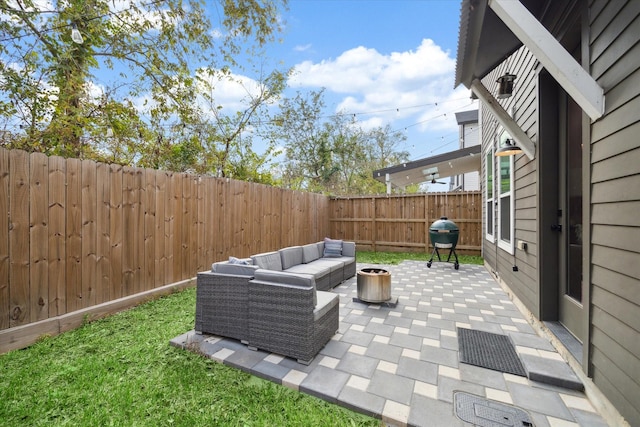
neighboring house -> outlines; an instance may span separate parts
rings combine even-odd
[[[447,191],[447,187],[440,187],[440,185],[448,183],[440,180],[451,176],[448,191],[480,191],[479,174],[481,166],[480,146],[478,122],[478,109],[456,113],[456,118],[459,128],[460,149],[430,157],[408,162],[374,171],[373,178],[387,184],[387,194],[391,193],[393,188],[403,191],[406,186],[417,184],[426,184],[430,186],[429,191]]]
[[[480,144],[478,121],[478,110],[472,110],[455,113],[456,118],[459,128],[460,149]],[[472,171],[461,175],[457,175],[451,178],[451,182],[450,191],[480,191],[479,171]]]
[[[470,88],[481,101],[480,118],[482,157],[482,190],[484,194],[484,228],[483,255],[489,268],[543,327],[547,327],[558,337],[554,340],[573,367],[579,371],[595,404],[618,425],[620,414],[631,425],[640,425],[640,0],[462,0],[456,82]],[[514,142],[524,153],[503,157],[494,156],[508,142]]]

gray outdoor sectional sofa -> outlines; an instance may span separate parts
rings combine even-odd
[[[240,260],[231,257],[229,261],[213,263],[211,271],[198,273],[197,280],[196,315],[195,332],[239,339],[253,349],[260,349],[295,358],[300,362],[308,364],[337,331],[339,324],[338,316],[339,296],[327,291],[356,274],[355,243],[326,239],[322,242],[284,248],[277,251],[253,255],[249,258]]]

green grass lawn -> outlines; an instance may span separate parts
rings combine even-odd
[[[356,254],[357,262],[362,263],[384,264],[391,265],[399,264],[401,262],[405,260],[411,260],[428,261],[431,257],[431,253],[417,253],[385,252],[359,251]],[[477,264],[481,265],[485,262],[482,257],[478,256],[462,255],[458,255],[460,265],[461,264]],[[446,250],[441,252],[441,259],[445,260],[449,252]],[[436,257],[434,262],[438,262]]]
[[[7,426],[329,426],[379,426],[380,422],[318,399],[255,377],[188,351],[169,346],[169,340],[194,328],[195,289],[188,289],[84,326],[56,337],[43,339],[29,348],[0,355],[0,426]]]
[[[168,344],[169,340],[194,328],[195,289],[188,289],[101,320],[86,324],[80,328],[53,338],[44,338],[29,348],[0,355],[0,426],[331,426],[380,426],[380,422],[318,399],[255,377],[188,351],[177,349]],[[430,254],[414,254],[357,252],[357,261],[364,263],[396,264],[405,259],[428,260]],[[461,257],[460,263],[482,263],[480,257]]]

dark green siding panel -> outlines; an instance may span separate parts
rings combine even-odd
[[[594,306],[613,316],[621,322],[633,329],[640,332],[640,316],[637,316],[637,306],[631,302],[607,291],[595,286],[592,292],[592,302]],[[608,333],[606,327],[603,327],[605,333]],[[601,325],[604,326],[611,326],[611,322],[607,325]]]
[[[596,307],[593,312],[593,322],[597,332],[594,329],[593,344],[600,349],[607,349],[616,347],[616,351],[621,353],[621,358],[626,359],[623,368],[631,372],[638,369],[640,365],[639,354],[640,356],[640,335],[638,331],[620,322],[614,317]],[[608,336],[602,332],[603,326],[608,332]]]
[[[632,125],[602,139],[594,142],[592,142],[592,162],[595,163],[638,148],[638,135],[640,135],[640,122],[637,122]]]
[[[603,224],[618,225],[636,227],[640,226],[640,201],[636,200],[627,202],[610,203],[593,205],[592,210],[592,224]]]
[[[616,408],[631,426],[640,426],[640,407],[637,402],[639,394],[631,395],[625,395],[621,390],[621,383],[631,381],[630,376],[616,368],[612,360],[606,357],[606,355],[597,349],[594,349],[592,358],[594,366],[593,380],[603,394],[611,400]]]
[[[640,252],[640,228],[634,228],[604,225],[593,225],[592,232],[591,242],[596,245],[612,247],[618,249],[630,252],[631,254],[636,253],[636,257]]]
[[[631,277],[600,266],[594,265],[592,272],[592,279],[593,285],[605,290],[617,296],[638,306],[640,306],[640,285],[637,280]]]
[[[593,22],[591,26],[591,35],[593,39],[591,56],[593,61],[600,57],[607,48],[611,40],[619,37],[640,13],[640,2],[634,1],[625,4],[619,1],[609,1],[606,6]]]

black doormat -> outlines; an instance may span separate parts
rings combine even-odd
[[[459,353],[460,362],[482,367],[498,371],[526,377],[526,372],[516,352],[513,344],[508,336],[481,331],[462,328],[457,328],[458,335]]]

